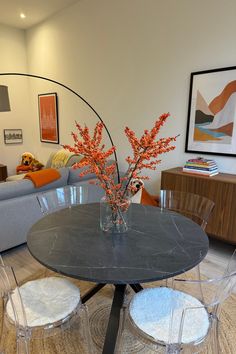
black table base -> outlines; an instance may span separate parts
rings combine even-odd
[[[107,284],[98,284],[92,288],[85,293],[81,298],[81,300],[83,304],[85,303],[100,290]]]
[[[105,339],[103,349],[103,354],[111,354],[115,352],[116,341],[119,328],[120,315],[120,311],[122,307],[124,299],[125,293],[126,285],[115,285],[115,290],[111,309]]]
[[[103,354],[113,354],[115,350],[116,343],[118,331],[119,329],[120,313],[124,300],[126,285],[124,284],[114,284],[115,289],[109,319],[103,349]],[[83,295],[81,299],[83,304],[85,303],[107,284],[98,284],[92,288],[87,292]],[[130,284],[131,288],[137,293],[143,289],[140,284]]]

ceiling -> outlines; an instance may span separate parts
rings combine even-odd
[[[59,11],[79,1],[77,0],[0,0],[0,23],[11,26],[21,29],[27,29],[32,26],[37,24]],[[24,13],[26,16],[24,19],[20,18],[20,13]]]

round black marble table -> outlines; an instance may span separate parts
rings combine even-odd
[[[28,234],[27,245],[32,255],[41,263],[50,269],[68,276],[99,283],[95,290],[83,298],[83,303],[87,300],[106,284],[115,284],[115,290],[112,307],[103,353],[113,354],[119,320],[119,313],[122,303],[126,284],[130,284],[135,291],[139,291],[142,287],[138,284],[167,278],[180,274],[192,268],[201,262],[207,253],[209,244],[207,236],[200,226],[182,215],[155,207],[136,204],[132,204],[132,218],[130,230],[123,234],[113,234],[101,232],[99,224],[99,203],[84,204],[61,210],[46,216],[33,225]]]

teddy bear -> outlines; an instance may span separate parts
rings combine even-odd
[[[134,203],[141,203],[142,191],[144,187],[144,182],[139,178],[132,178],[129,184],[130,196],[133,204]]]
[[[37,160],[35,158],[33,154],[29,152],[24,152],[21,157],[21,164],[16,167],[16,173],[18,174],[22,173],[31,172],[39,170],[45,166]]]
[[[144,205],[159,206],[160,200],[159,196],[150,195],[144,187],[144,182],[139,178],[132,178],[129,185],[130,192],[130,196],[132,203],[140,203]]]

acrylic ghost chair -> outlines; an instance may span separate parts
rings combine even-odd
[[[76,205],[88,203],[99,202],[104,193],[102,189],[95,185],[86,182],[79,185],[80,186],[73,185],[69,185],[51,190],[43,192],[37,195],[36,196],[38,202],[43,216],[53,213],[66,208],[71,208]],[[47,274],[47,268],[45,271],[45,277]]]
[[[103,195],[103,191],[95,185],[92,185],[85,182],[80,184],[79,186],[71,185],[66,186],[52,190],[46,191],[37,195],[36,197],[37,199],[43,216],[53,213],[65,208],[72,208],[77,205],[87,203],[98,202]],[[44,275],[44,279],[41,281],[50,282],[55,282],[55,280],[60,279],[60,281],[64,281],[68,282],[70,281],[61,275],[56,275],[52,277],[48,275],[48,271],[46,268]],[[90,337],[89,326],[86,306],[84,304],[83,307],[87,323],[88,330],[87,337],[89,343],[89,347],[92,348],[92,342],[89,337]],[[56,283],[55,287],[56,289],[57,285]],[[82,306],[80,303],[80,308]]]
[[[179,213],[189,218],[198,224],[204,230],[205,230],[208,220],[215,206],[214,202],[205,197],[191,193],[179,191],[171,190],[160,190],[159,196],[155,196],[158,205],[164,213],[166,210]],[[200,279],[200,265],[198,265],[194,268],[197,274],[197,279]],[[166,279],[165,284],[166,286],[170,285],[171,287],[172,278]],[[125,306],[127,302],[127,297],[126,295]],[[126,293],[130,293],[129,288]]]
[[[30,340],[44,340],[48,337],[61,335],[63,330],[70,331],[70,326],[76,321],[80,321],[79,331],[84,342],[83,347],[84,353],[93,353],[92,341],[89,326],[88,315],[86,306],[81,303],[79,288],[67,280],[53,277],[25,282],[22,286],[18,285],[13,269],[9,266],[5,266],[1,257],[0,274],[3,297],[5,301],[4,322],[8,324],[9,328],[14,324],[16,332],[17,354],[26,354],[30,353]],[[40,353],[44,353],[44,342],[40,348]],[[0,342],[4,344],[4,336]],[[14,352],[10,350],[9,354]]]
[[[36,197],[40,206],[41,211],[43,215],[46,215],[61,209],[71,207],[80,204],[88,203],[89,200],[94,201],[92,198],[92,193],[91,189],[95,188],[96,186],[84,184],[79,186],[69,185],[40,193]]]
[[[187,192],[172,190],[160,190],[159,199],[159,207],[162,209],[166,209],[174,211],[179,213],[187,217],[188,217],[201,226],[203,230],[205,230],[209,218],[215,206],[214,202],[207,198],[203,196]]]
[[[128,307],[125,311],[116,348],[116,354],[125,352],[125,339],[131,336],[144,345],[148,352],[149,348],[152,352],[169,354],[188,353],[206,353],[208,348],[215,354],[220,354],[219,335],[219,323],[222,304],[231,294],[235,288],[236,282],[236,252],[235,250],[223,276],[213,279],[201,280],[182,279],[178,278],[173,280],[173,288],[162,287],[145,289],[134,295]]]
[[[205,230],[209,218],[214,208],[215,203],[206,197],[191,193],[187,192],[171,190],[160,190],[159,199],[159,207],[163,210],[167,209],[171,211],[179,213],[191,219],[198,224],[204,230]],[[200,263],[196,268],[198,279],[200,279]]]
[[[29,354],[29,348],[27,338],[28,338],[27,327],[27,323],[23,305],[19,291],[14,274],[13,270],[11,267],[3,265],[2,259],[1,258],[0,273],[0,281],[1,301],[1,322],[0,345],[0,352],[5,354],[15,352],[19,354]],[[16,330],[14,331],[16,339],[14,343],[10,343],[6,340],[9,334],[9,329],[6,308],[7,304],[11,306],[12,311],[11,322],[14,326]],[[15,302],[12,298],[12,289],[15,289],[15,299],[18,304],[16,309]],[[20,317],[23,325],[19,327],[19,318]]]
[[[30,330],[31,338],[40,338],[60,334],[61,330],[69,329],[71,324],[78,316],[82,317],[84,324],[82,327],[87,344],[88,352],[92,354],[92,343],[90,335],[87,310],[86,306],[81,304],[80,291],[78,287],[65,277],[56,275],[52,276],[47,276],[42,278],[26,282],[19,288],[24,306],[28,325],[27,326]],[[76,204],[87,203],[89,196],[91,201],[96,196],[93,193],[93,185],[90,189],[86,184],[81,186],[69,186],[42,193],[36,197],[39,203],[43,216],[67,207],[71,208]],[[13,318],[13,314],[8,305],[8,317]],[[14,291],[12,297],[15,301],[16,294]],[[22,320],[19,326],[24,327]]]

